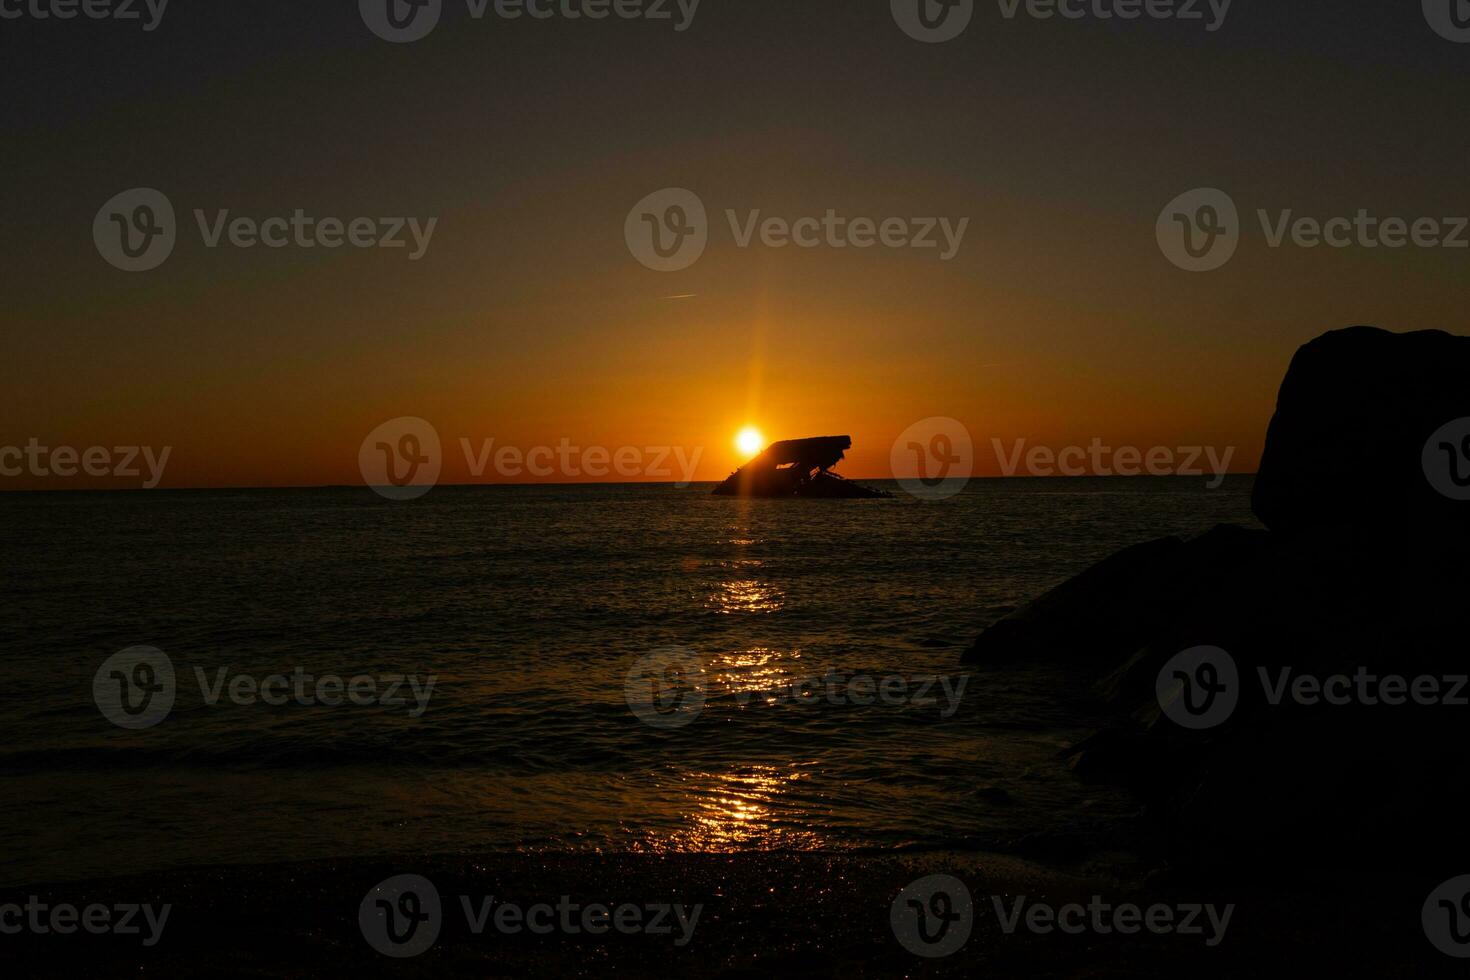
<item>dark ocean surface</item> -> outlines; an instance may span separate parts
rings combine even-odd
[[[1138,807],[1123,791],[1081,784],[1057,753],[1088,730],[1062,703],[1070,679],[1045,670],[979,671],[958,664],[978,630],[1026,600],[1122,547],[1166,534],[1194,534],[1220,522],[1250,523],[1248,477],[1208,490],[1201,479],[978,480],[947,501],[743,501],[709,496],[709,486],[441,487],[416,502],[387,502],[366,489],[0,494],[5,614],[0,642],[7,666],[0,740],[0,883],[17,884],[192,866],[391,854],[488,851],[1005,850],[1042,837],[1124,825]],[[103,662],[138,645],[166,655],[176,699],[158,723],[134,730],[111,723],[93,693],[118,682]],[[650,654],[703,669],[675,678],[700,697],[645,723],[629,700],[658,678]]]

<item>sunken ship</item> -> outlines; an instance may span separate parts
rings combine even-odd
[[[720,496],[775,498],[795,497],[808,498],[883,498],[891,494],[859,485],[830,471],[852,446],[850,435],[807,438],[775,442],[716,487],[712,494]]]

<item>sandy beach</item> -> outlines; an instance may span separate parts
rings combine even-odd
[[[301,976],[346,975],[440,976],[450,972],[496,976],[525,975],[663,977],[674,975],[875,977],[928,976],[1126,977],[1139,975],[1234,976],[1306,971],[1335,976],[1421,977],[1454,965],[1429,947],[1419,928],[1418,908],[1433,882],[1378,883],[1370,892],[1345,881],[1320,880],[1318,888],[1182,882],[1156,871],[1143,880],[1055,870],[997,855],[930,854],[892,857],[808,854],[654,856],[491,855],[245,866],[6,890],[0,904],[38,899],[45,903],[172,906],[156,944],[145,949],[148,927],[140,914],[140,935],[25,935],[6,938],[12,967],[29,976],[70,976],[103,961],[111,972],[147,976]],[[461,906],[462,895],[476,908],[483,902],[605,904],[669,902],[701,907],[692,935],[682,947],[677,924],[667,935],[509,934],[490,926],[476,936]],[[412,959],[390,959],[371,948],[358,924],[358,907],[377,882],[407,872],[431,879],[443,899],[443,927],[431,948]],[[952,874],[964,882],[974,898],[973,929],[960,951],[941,959],[923,959],[902,947],[889,923],[890,904],[906,885],[929,874]],[[1104,934],[1095,927],[1128,904],[1171,907],[1176,928],[1184,925],[1180,911],[1207,904],[1229,912],[1224,935],[1215,936],[1207,915],[1198,915],[1199,932]],[[1068,921],[1087,924],[1080,933],[1030,931],[1024,922],[1008,934],[1001,920],[1018,908],[1099,905],[1105,911]]]

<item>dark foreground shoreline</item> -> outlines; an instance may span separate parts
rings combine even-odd
[[[1083,977],[1307,975],[1396,977],[1463,974],[1465,965],[1434,950],[1421,930],[1420,907],[1438,881],[1416,878],[1367,884],[1346,859],[1334,875],[1285,868],[1271,881],[1185,882],[1159,872],[1129,880],[1102,874],[1065,873],[1007,857],[984,854],[843,855],[806,853],[747,853],[726,855],[572,855],[502,854],[392,859],[351,859],[182,870],[103,880],[0,890],[0,905],[36,897],[46,903],[172,906],[158,942],[144,949],[149,927],[138,914],[139,935],[0,935],[0,951],[16,976],[491,976],[761,977],[795,975],[840,977],[965,976]],[[527,907],[568,897],[578,905],[668,902],[704,906],[689,942],[678,947],[679,928],[666,935],[502,934],[492,925],[478,936],[466,924],[461,895],[477,906],[486,896]],[[1023,894],[1027,904],[1108,903],[1235,906],[1222,940],[1207,946],[1212,929],[1201,914],[1202,933],[1119,934],[1003,931],[992,897],[999,895],[1009,910]],[[412,959],[391,959],[370,947],[358,922],[359,907],[374,885],[409,872],[430,879],[443,899],[443,926],[434,946]],[[890,924],[890,906],[907,884],[930,874],[954,874],[974,896],[973,930],[961,950],[943,958],[924,959],[901,947]]]

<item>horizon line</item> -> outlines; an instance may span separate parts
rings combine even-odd
[[[98,487],[0,488],[0,495],[38,493],[148,493],[171,492],[234,492],[344,490],[358,489],[376,492],[375,486],[362,483],[343,484],[229,485],[216,486],[142,487]],[[536,487],[617,487],[640,486],[686,488],[705,484],[718,486],[722,480],[668,481],[628,481],[436,483],[429,489],[506,489]],[[975,481],[1016,480],[1172,480],[1202,480],[1216,477],[1212,473],[1183,476],[1176,474],[1157,475],[1141,474],[1126,476],[1117,474],[1049,475],[994,475],[946,478],[946,482],[954,480]],[[899,483],[899,478],[891,477],[843,477],[850,481]],[[1258,471],[1224,473],[1224,477],[1258,476]]]

